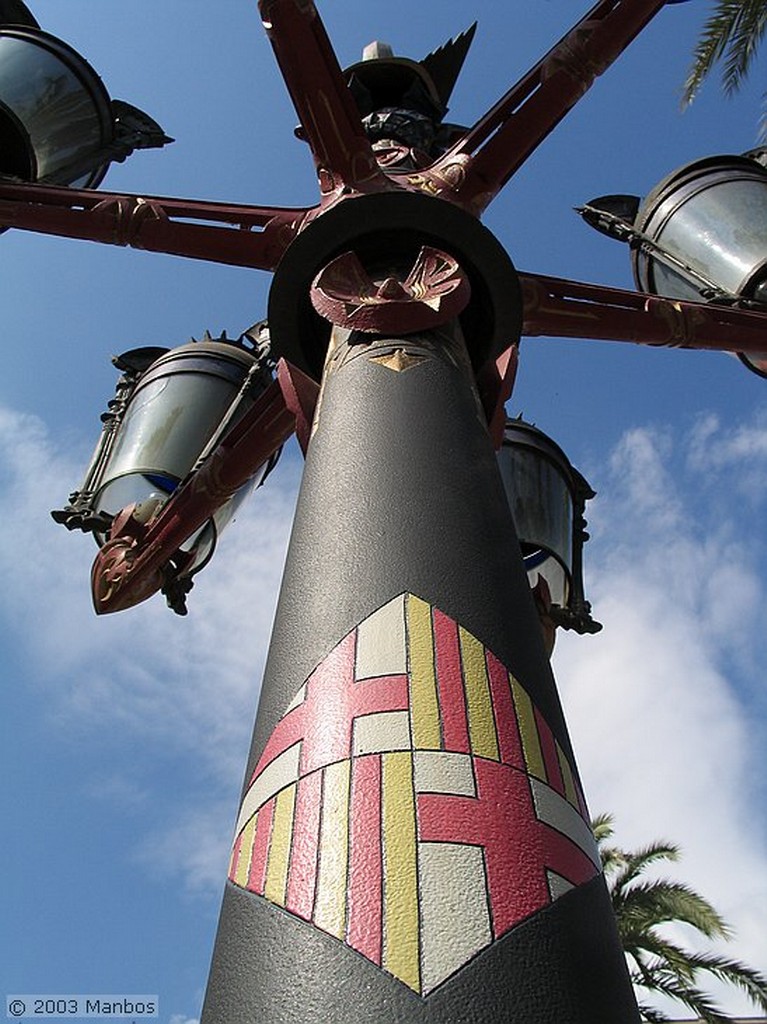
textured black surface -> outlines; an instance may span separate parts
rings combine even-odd
[[[361,354],[333,373],[324,386],[318,426],[309,449],[266,668],[249,772],[279,718],[311,672],[347,633],[392,598],[407,591],[440,608],[472,633],[515,673],[538,705],[564,748],[569,749],[563,718],[542,641],[499,471],[468,369],[436,357],[404,372],[393,372]],[[371,353],[395,349],[402,341],[372,342]]]
[[[528,919],[474,959],[425,1000],[338,941],[258,898],[229,885],[225,896],[218,939],[202,1024],[407,1024],[638,1024],[639,1018],[627,978],[625,964],[616,940],[609,898],[601,876],[556,901],[551,907]]]
[[[524,685],[566,751],[569,742],[513,530],[512,520],[463,349],[450,343],[443,354],[398,373],[369,359],[405,344],[378,339],[328,375],[307,463],[275,624],[246,781],[273,728],[304,681],[337,643],[377,608],[406,591],[442,609],[496,654]],[[513,929],[424,1000],[337,940],[245,891],[229,885],[222,912],[203,1024],[274,1024],[285,1022],[440,1022],[546,1024],[627,1024],[638,1019],[601,876]],[[406,342],[418,354],[418,338]]]

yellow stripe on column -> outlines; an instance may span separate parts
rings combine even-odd
[[[279,792],[276,799],[266,873],[264,893],[265,898],[281,907],[285,905],[290,854],[292,841],[296,788],[294,784]]]
[[[420,994],[419,939],[419,912],[418,907],[415,802],[412,753],[397,752],[383,755],[382,784],[383,806],[382,811],[383,843],[384,891],[383,968]]]
[[[247,884],[254,840],[255,836],[258,813],[255,813],[251,818],[242,831],[237,865],[233,880],[236,884],[247,889]]]
[[[329,765],[324,770],[321,820],[319,846],[319,864],[313,921],[318,927],[340,939],[345,937],[349,820],[350,761],[346,760]]]
[[[547,778],[543,756],[538,735],[533,704],[528,694],[515,678],[510,677],[511,681],[513,700],[528,773],[545,782]]]
[[[468,715],[470,743],[473,755],[498,761],[500,757],[486,663],[484,646],[469,632],[460,626],[459,633]]]
[[[416,749],[441,749],[441,740],[439,705],[434,661],[435,657],[431,613],[431,606],[410,594],[407,600],[407,621],[410,673],[413,742]]]
[[[577,791],[571,766],[564,752],[559,743],[555,741],[557,756],[564,784],[566,798],[571,805],[577,809],[579,808]]]

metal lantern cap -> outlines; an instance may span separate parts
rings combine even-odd
[[[447,112],[449,99],[476,31],[476,22],[471,27],[430,53],[420,61],[404,57],[395,56],[389,43],[373,42],[365,48],[362,60],[344,69],[344,76],[362,115],[389,107],[399,107],[406,101],[439,121]]]

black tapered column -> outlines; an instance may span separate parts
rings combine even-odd
[[[454,325],[441,331],[389,340],[335,330],[308,455],[271,645],[204,1010],[203,1024],[281,1024],[287,1022],[406,1024],[630,1024],[638,1019],[562,714],[460,329]]]

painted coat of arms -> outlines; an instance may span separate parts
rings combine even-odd
[[[602,870],[576,771],[524,688],[490,651],[460,625],[416,596],[404,593],[380,608],[350,632],[312,673],[276,725],[246,789],[237,823],[229,876],[232,881],[340,940],[424,998],[517,924]]]

